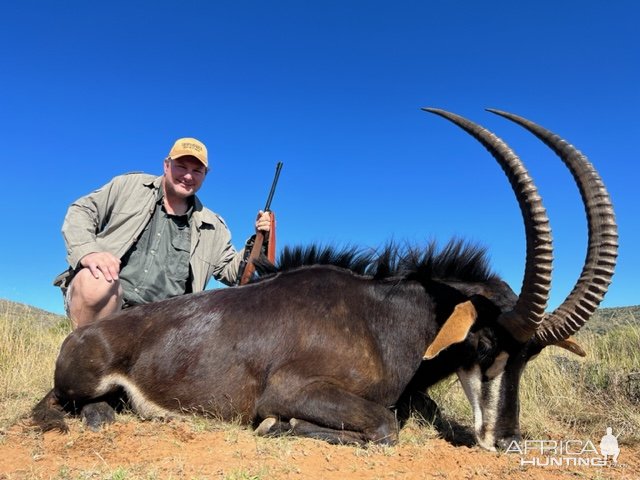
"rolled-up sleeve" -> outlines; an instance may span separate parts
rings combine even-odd
[[[80,198],[71,204],[65,217],[62,228],[62,232],[67,251],[67,258],[69,265],[75,268],[83,257],[90,253],[100,251],[97,241],[97,235],[101,228],[107,221],[110,209],[109,205],[116,193],[115,181],[111,182],[87,195]]]

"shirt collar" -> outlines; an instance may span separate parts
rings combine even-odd
[[[191,197],[190,213],[191,211],[192,219],[199,229],[204,223],[214,228],[215,228],[215,219],[209,217],[208,212],[204,207],[196,194]],[[162,195],[162,183],[164,176],[161,175],[150,181],[144,183],[145,186],[151,188],[158,190]]]

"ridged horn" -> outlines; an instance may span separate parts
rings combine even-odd
[[[535,337],[540,344],[547,345],[566,339],[580,329],[593,314],[604,297],[612,280],[616,263],[618,247],[618,232],[612,202],[600,176],[587,157],[570,144],[552,132],[528,120],[513,114],[488,108],[488,111],[504,117],[522,126],[538,137],[558,155],[569,169],[578,187],[584,204],[588,226],[588,246],[585,262],[580,276],[571,292],[560,306],[555,311],[546,315]]]
[[[521,292],[513,310],[502,314],[498,320],[519,342],[526,342],[535,334],[544,317],[551,284],[552,260],[552,240],[548,218],[537,189],[522,162],[506,143],[484,128],[458,115],[438,109],[424,108],[423,110],[442,116],[457,125],[478,140],[492,155],[498,162],[508,178],[520,207],[524,222],[526,237],[526,259],[525,272]]]

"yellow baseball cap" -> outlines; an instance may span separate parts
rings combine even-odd
[[[178,139],[170,150],[169,155],[170,158],[175,159],[185,156],[192,156],[199,160],[204,166],[208,168],[207,150],[204,144],[195,138],[186,137]]]

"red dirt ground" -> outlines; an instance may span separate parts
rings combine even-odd
[[[236,427],[198,429],[197,425],[186,422],[157,423],[134,420],[113,424],[96,433],[89,431],[77,420],[71,420],[69,434],[50,432],[43,435],[18,425],[0,433],[0,479],[42,479],[95,478],[116,480],[182,478],[194,479],[213,478],[233,480],[286,479],[322,479],[333,480],[358,479],[499,479],[512,478],[532,480],[577,478],[596,479],[640,479],[640,445],[622,445],[617,466],[598,467],[588,466],[520,466],[520,455],[487,452],[477,448],[454,446],[441,439],[426,439],[405,434],[400,446],[361,448],[346,446],[333,446],[320,441],[292,437],[278,438],[258,438],[247,429]]]

